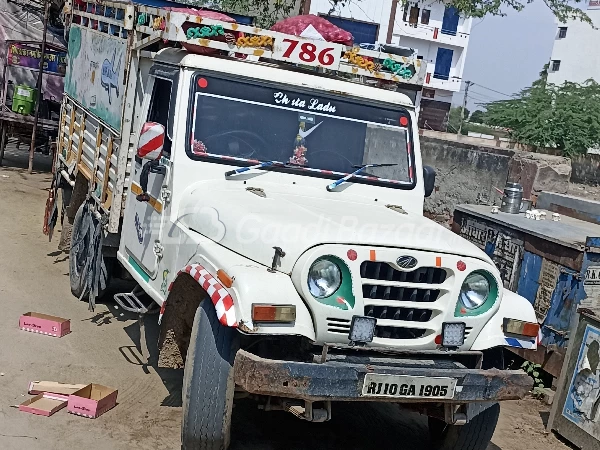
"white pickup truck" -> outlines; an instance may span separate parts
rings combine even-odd
[[[184,368],[182,447],[186,449],[222,449],[228,447],[233,403],[239,397],[253,397],[263,409],[284,409],[307,421],[328,421],[335,401],[389,402],[429,415],[433,449],[484,450],[492,435],[499,415],[499,401],[524,397],[533,381],[521,371],[502,370],[499,349],[510,344],[536,349],[538,327],[532,306],[523,298],[504,289],[497,269],[486,254],[459,236],[423,217],[423,199],[434,191],[435,171],[422,165],[415,109],[408,97],[395,90],[395,82],[422,84],[426,69],[420,60],[298,37],[202,17],[192,11],[152,8],[122,3],[78,0],[69,12],[69,61],[55,170],[54,190],[62,190],[64,218],[61,246],[70,248],[70,280],[73,293],[93,304],[111,277],[126,274],[140,285],[132,292],[115,296],[129,311],[147,312],[149,298],[161,307],[160,367]]]

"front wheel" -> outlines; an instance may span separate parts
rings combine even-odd
[[[182,450],[224,450],[228,448],[235,386],[233,378],[233,363],[237,349],[237,341],[238,335],[235,329],[223,326],[218,319],[211,299],[207,298],[200,303],[195,315],[184,371],[183,398]]]
[[[500,410],[500,405],[497,403],[483,411],[466,424],[461,426],[453,425],[449,425],[438,419],[429,417],[429,425],[431,441],[434,450],[485,450],[492,438],[498,421]]]

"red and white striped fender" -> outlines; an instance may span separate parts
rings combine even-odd
[[[156,160],[160,158],[162,153],[165,137],[165,129],[163,125],[153,122],[146,122],[142,127],[138,143],[137,154],[140,158],[151,160]]]
[[[217,316],[221,324],[225,326],[237,328],[238,324],[236,317],[233,299],[225,287],[200,264],[191,264],[180,270],[175,278],[175,281],[179,275],[183,273],[189,274],[207,293],[214,305]],[[159,324],[166,308],[166,300],[161,307],[159,319]],[[168,291],[170,292],[174,284],[174,280],[169,286]]]

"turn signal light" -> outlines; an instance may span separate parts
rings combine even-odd
[[[537,337],[539,332],[539,323],[531,323],[513,319],[504,318],[503,329],[505,333],[514,334],[531,337]]]
[[[255,322],[276,322],[285,323],[294,322],[296,318],[296,307],[293,305],[272,305],[252,304],[252,320]]]
[[[225,287],[230,288],[233,284],[233,278],[229,276],[226,272],[220,269],[217,272],[217,277]]]

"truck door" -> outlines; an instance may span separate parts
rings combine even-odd
[[[171,151],[173,135],[173,119],[176,100],[177,76],[178,72],[176,69],[153,66],[148,81],[147,92],[151,92],[150,98],[144,104],[145,120],[141,120],[142,124],[146,122],[158,123],[164,126],[166,132],[161,159],[153,165],[148,174],[147,186],[142,186],[142,168],[149,162],[136,156],[132,162],[131,183],[123,227],[123,235],[125,239],[125,247],[131,262],[142,276],[155,280],[163,248],[161,237],[164,220],[164,212],[169,198],[168,189],[171,173]]]

